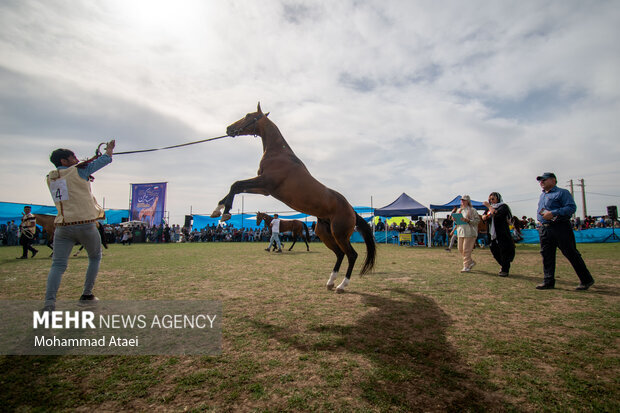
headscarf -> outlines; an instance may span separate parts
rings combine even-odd
[[[505,205],[500,194],[497,192],[492,192],[489,197],[493,196],[497,199],[497,203],[490,205],[496,210],[503,205]],[[491,222],[489,229],[489,233],[491,240],[495,240],[497,237],[495,226],[495,215],[492,215]],[[508,207],[508,213],[506,218],[509,224],[512,215]]]

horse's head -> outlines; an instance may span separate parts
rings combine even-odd
[[[263,219],[264,215],[263,213],[259,212],[257,212],[256,221],[256,225],[259,226]]]
[[[270,113],[263,114],[259,102],[257,107],[257,111],[252,113],[248,113],[246,116],[230,125],[227,128],[227,135],[233,137],[241,135],[257,135],[258,128],[257,130],[258,123],[263,117],[267,117]]]

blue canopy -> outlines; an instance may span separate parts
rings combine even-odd
[[[0,224],[6,223],[12,220],[19,224],[21,222],[22,214],[24,206],[31,206],[32,210],[30,211],[34,214],[57,215],[57,210],[54,206],[50,206],[24,203],[0,202]]]
[[[455,207],[460,207],[460,201],[462,197],[459,195],[451,201],[447,203],[442,205],[438,205],[432,204],[430,206],[431,210],[436,211],[451,211]],[[482,202],[471,200],[472,205],[475,209],[480,210],[485,210],[486,208],[482,203]]]
[[[388,217],[399,216],[410,216],[425,215],[429,213],[429,209],[416,201],[405,193],[402,193],[394,202],[384,207],[375,210],[375,215],[378,216]]]
[[[106,209],[105,214],[106,217],[105,222],[107,224],[118,224],[122,222],[123,218],[129,219],[129,209]]]
[[[55,206],[52,206],[33,204],[15,203],[7,202],[0,202],[0,224],[4,224],[12,220],[20,223],[24,206],[31,206],[31,212],[34,214],[53,215],[57,215],[57,210]],[[106,223],[111,224],[116,224],[121,222],[123,218],[128,218],[129,214],[129,210],[105,209],[106,217]]]

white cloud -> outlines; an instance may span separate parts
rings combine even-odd
[[[57,146],[69,146],[84,157],[103,139],[115,137],[121,150],[157,147],[223,134],[227,125],[253,110],[258,99],[299,156],[320,181],[346,195],[354,205],[386,205],[404,191],[422,203],[440,203],[466,192],[478,200],[497,189],[507,202],[534,199],[513,205],[518,215],[533,215],[539,190],[533,177],[544,170],[555,170],[561,182],[584,177],[602,193],[620,194],[617,183],[619,86],[620,53],[616,45],[620,9],[609,1],[492,2],[412,2],[394,1],[348,2],[284,1],[280,2],[124,1],[76,2],[62,0],[5,2],[0,5],[0,146],[4,157],[0,172],[6,184],[5,201],[50,203],[41,179],[50,167],[46,157]],[[184,149],[121,157],[100,173],[94,189],[109,207],[126,208],[130,182],[170,181],[169,208],[175,224],[191,209],[209,213],[234,181],[255,175],[262,149],[258,140],[243,136]],[[288,209],[269,197],[244,195],[245,209]],[[588,202],[588,212],[599,214],[618,199],[592,195]]]

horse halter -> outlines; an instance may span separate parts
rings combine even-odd
[[[250,127],[250,126],[254,126],[253,133],[247,133],[256,136],[258,136],[257,131],[257,122],[263,117],[265,117],[269,115],[269,113],[266,114],[260,113],[257,117],[253,118],[250,122],[239,127],[233,130],[229,133],[228,134],[229,136],[234,137],[239,136],[242,130],[243,130]]]

